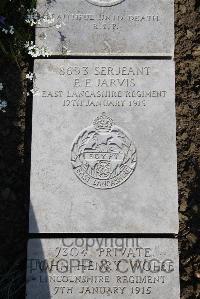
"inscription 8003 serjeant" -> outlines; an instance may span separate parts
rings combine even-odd
[[[128,179],[135,169],[136,165],[136,149],[133,143],[128,136],[122,129],[115,125],[112,119],[104,113],[103,113],[94,120],[93,125],[83,130],[74,141],[71,153],[71,160],[74,171],[80,180],[89,186],[100,189],[108,189],[116,187],[120,185]]]

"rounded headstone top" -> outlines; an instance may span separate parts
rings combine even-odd
[[[99,6],[112,6],[120,4],[120,3],[126,1],[124,0],[85,0],[88,2],[94,5]]]

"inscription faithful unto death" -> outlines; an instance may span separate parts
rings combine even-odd
[[[174,5],[173,0],[108,0],[63,0],[55,1],[37,0],[37,9],[40,15],[36,29],[36,43],[38,47],[47,49],[51,55],[87,55],[96,56],[94,55],[123,56],[131,55],[140,56],[173,56],[174,48]]]

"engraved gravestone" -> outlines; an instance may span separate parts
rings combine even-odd
[[[34,239],[29,241],[28,252],[27,275],[27,299],[44,299],[52,298],[63,299],[67,298],[76,299],[80,298],[97,299],[103,299],[108,297],[112,299],[120,298],[127,299],[132,298],[141,299],[145,298],[154,299],[180,299],[179,277],[178,252],[178,241],[173,239],[129,239],[124,238],[122,239],[111,239],[107,238],[103,239],[84,239],[78,238],[76,239]]]
[[[37,0],[37,9],[40,15],[36,29],[36,45],[39,47],[46,47],[51,55],[109,55],[124,56],[131,55],[140,56],[173,56],[174,48],[174,5],[173,0],[74,0],[63,0],[55,1]]]
[[[173,61],[125,60],[35,60],[35,71],[36,79],[34,88],[32,136],[31,190],[30,233],[93,232],[120,233],[124,232],[133,233],[174,233],[178,232],[176,154],[176,136],[174,82],[174,65]]]

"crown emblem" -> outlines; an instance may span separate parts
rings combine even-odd
[[[98,116],[94,121],[93,124],[96,130],[99,131],[103,132],[107,132],[111,131],[112,127],[114,123],[114,122],[109,116],[108,117],[104,111],[102,114],[103,115]]]

